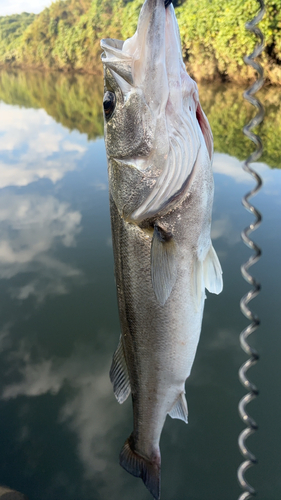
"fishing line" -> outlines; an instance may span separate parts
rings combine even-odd
[[[245,472],[257,462],[255,455],[248,449],[245,443],[248,437],[254,433],[258,428],[257,424],[247,411],[246,407],[258,394],[258,389],[248,378],[247,372],[251,367],[255,365],[259,357],[257,351],[247,343],[248,337],[257,329],[260,323],[258,316],[253,313],[248,306],[249,302],[257,296],[260,290],[261,286],[249,272],[249,268],[257,262],[261,255],[261,249],[250,239],[249,235],[260,226],[262,218],[260,212],[248,201],[252,196],[256,195],[262,185],[262,179],[250,166],[251,163],[258,160],[262,156],[263,147],[261,139],[258,135],[252,132],[252,129],[261,123],[264,117],[264,109],[262,104],[254,95],[264,84],[263,67],[253,59],[261,54],[264,48],[264,35],[257,26],[262,19],[265,13],[265,6],[263,0],[257,0],[260,6],[260,10],[254,19],[246,24],[246,29],[255,34],[260,42],[256,47],[252,54],[244,57],[244,62],[251,67],[257,72],[258,78],[250,88],[245,91],[243,95],[245,99],[257,108],[258,112],[250,122],[243,129],[244,134],[256,145],[256,149],[248,158],[243,165],[243,169],[251,175],[255,179],[256,183],[255,187],[249,192],[245,196],[242,201],[243,207],[255,216],[255,220],[245,229],[241,233],[242,239],[249,248],[254,251],[246,263],[241,266],[241,272],[243,277],[253,288],[240,300],[240,307],[242,312],[251,323],[240,333],[240,346],[250,358],[239,368],[239,378],[242,384],[249,392],[240,400],[238,408],[241,419],[246,424],[246,428],[241,432],[238,438],[238,443],[241,453],[245,459],[239,467],[237,472],[239,484],[244,491],[237,500],[247,500],[257,493],[255,490],[248,482],[245,478]]]

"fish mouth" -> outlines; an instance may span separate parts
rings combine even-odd
[[[122,81],[120,81],[120,78],[126,82],[130,85],[133,85],[132,62],[132,57],[122,51],[125,42],[117,39],[107,38],[106,39],[102,39],[100,43],[101,47],[104,51],[101,56],[102,62],[104,66],[108,68],[118,84],[122,91]]]
[[[128,83],[137,87],[141,86],[145,77],[149,72],[151,76],[156,73],[160,76],[160,73],[164,73],[154,83],[158,88],[165,73],[165,63],[163,64],[165,57],[165,23],[166,21],[165,10],[174,9],[171,5],[171,0],[145,0],[140,13],[136,33],[130,38],[124,41],[108,38],[101,40],[101,47],[103,51],[101,58],[103,63],[111,72],[116,79],[116,74],[121,77]]]

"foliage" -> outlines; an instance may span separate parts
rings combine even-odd
[[[209,120],[212,130],[214,138],[214,149],[219,152],[228,154],[241,160],[245,160],[254,147],[244,135],[242,131],[244,125],[250,121],[256,111],[253,107],[244,100],[240,89],[235,86],[228,84],[221,85],[201,83],[199,87],[200,102]],[[273,86],[262,90],[259,96],[265,107],[266,114],[266,118],[258,129],[258,132],[263,142],[264,151],[260,161],[264,162],[273,168],[281,168],[281,160],[280,156],[281,142],[281,99]]]
[[[188,68],[196,79],[213,79],[219,75],[223,75],[233,80],[244,80],[253,75],[244,64],[243,55],[253,52],[257,39],[245,29],[245,23],[253,18],[257,11],[258,5],[256,0],[233,0],[229,1],[223,0],[200,0],[200,15],[198,15],[198,0],[189,0],[177,10],[184,54],[188,62]],[[267,46],[263,59],[264,66],[272,83],[281,83],[281,0],[265,0],[267,11],[265,17],[260,26],[265,36]]]
[[[22,36],[27,28],[34,20],[36,16],[33,14],[23,13],[19,15],[1,16],[0,19],[0,60],[6,57],[6,54],[12,51],[14,46],[22,40]]]
[[[45,9],[38,16],[25,14],[0,18],[0,63],[18,66],[26,66],[92,72],[101,71],[99,42],[102,37],[126,38],[132,35],[136,29],[138,16],[143,0],[58,0]],[[197,80],[221,78],[239,81],[246,80],[253,75],[243,62],[243,55],[250,52],[254,47],[257,39],[245,30],[244,23],[255,15],[257,8],[257,0],[201,0],[199,5],[197,0],[178,0],[173,4],[177,5],[176,12],[178,18],[184,53],[188,70]],[[267,12],[261,25],[266,37],[267,47],[263,59],[267,75],[271,82],[281,84],[281,0],[266,0]]]
[[[42,108],[57,121],[71,130],[75,129],[81,132],[87,134],[90,140],[103,135],[103,113],[102,109],[103,91],[103,83],[101,77],[97,85],[95,76],[87,75],[73,74],[69,75],[59,72],[20,71],[14,70],[10,71],[0,70],[0,100],[8,104],[18,105],[27,108]]]
[[[0,100],[8,104],[15,104],[25,107],[44,108],[48,114],[71,130],[75,129],[87,134],[89,139],[94,139],[103,135],[103,115],[102,111],[103,83],[102,76],[73,74],[69,75],[58,72],[48,72],[44,73],[36,71],[29,72],[13,70],[8,72],[3,69],[0,73]],[[242,134],[242,128],[253,115],[253,107],[244,103],[241,91],[230,84],[222,85],[201,83],[199,87],[200,100],[203,108],[207,115],[213,132],[215,151],[226,153],[241,160],[247,157],[251,148],[250,141]],[[272,86],[261,93],[261,98],[265,105],[266,111],[266,118],[259,130],[264,144],[264,153],[261,160],[272,167],[281,168],[280,152],[281,148],[281,97]]]
[[[14,66],[19,65],[55,69],[80,70],[95,72],[97,66],[101,67],[99,59],[100,51],[99,41],[102,36],[109,31],[112,36],[120,36],[120,21],[118,12],[124,6],[122,0],[58,0],[49,7],[43,10],[25,30],[22,37],[17,37],[13,46],[7,46],[7,50],[0,53],[0,59],[3,63],[12,62]]]

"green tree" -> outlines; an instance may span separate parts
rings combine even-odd
[[[105,37],[128,38],[135,32],[139,13],[144,0],[58,0],[37,16],[25,14],[0,18],[0,63],[18,66],[28,66],[54,69],[93,72],[101,71],[100,56],[100,39]],[[253,77],[253,71],[244,65],[243,55],[251,53],[255,45],[257,38],[245,30],[245,22],[255,16],[258,6],[256,0],[200,0],[178,0],[175,4],[182,42],[184,56],[189,73],[198,81],[219,79],[243,82]],[[268,80],[276,84],[281,84],[281,0],[265,0],[267,9],[265,17],[261,24],[267,43],[262,59]]]

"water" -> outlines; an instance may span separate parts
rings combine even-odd
[[[151,497],[140,480],[133,478],[118,466],[118,452],[133,428],[130,400],[120,407],[114,398],[108,376],[113,351],[120,333],[113,273],[106,163],[101,116],[102,82],[97,78],[23,72],[0,73],[0,483],[28,494],[29,500],[148,500]],[[253,181],[241,170],[241,158],[250,148],[239,132],[240,122],[250,113],[241,106],[241,92],[231,87],[200,87],[202,106],[206,109],[214,131],[216,152],[214,161],[215,189],[213,243],[220,257],[224,273],[224,292],[220,296],[207,295],[201,340],[187,390],[190,423],[167,419],[162,435],[162,500],[236,500],[240,491],[235,474],[241,460],[236,438],[243,427],[237,413],[237,404],[244,391],[238,381],[237,370],[245,358],[239,347],[239,333],[247,323],[239,311],[239,299],[249,288],[240,276],[240,265],[251,252],[241,243],[239,232],[253,218],[242,208],[240,200]],[[281,401],[278,390],[281,381],[280,354],[280,314],[276,314],[280,303],[280,222],[281,169],[271,168],[263,162],[255,166],[264,179],[263,191],[255,198],[255,204],[263,212],[263,223],[254,238],[263,248],[262,260],[252,270],[263,286],[262,294],[252,303],[263,323],[252,341],[262,356],[260,363],[250,372],[261,391],[260,397],[249,407],[260,426],[259,432],[247,442],[252,451],[258,455],[259,465],[247,472],[247,478],[258,489],[260,499],[277,500],[281,495],[280,438]],[[267,95],[268,123],[263,126],[266,140],[265,159],[271,167],[280,167],[280,99],[278,92],[270,90]]]

